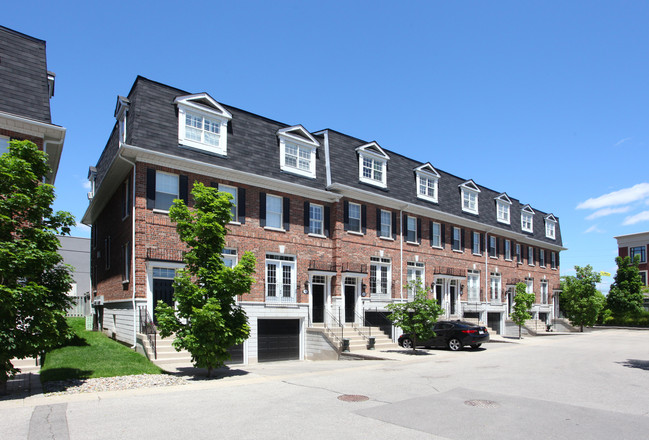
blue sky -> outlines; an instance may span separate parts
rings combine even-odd
[[[218,101],[290,124],[303,124],[311,132],[328,127],[378,144],[511,196],[559,218],[566,252],[562,252],[561,273],[571,275],[573,265],[587,265],[614,273],[616,249],[614,236],[649,230],[649,3],[640,1],[508,2],[301,2],[165,2],[39,2],[7,2],[2,8],[0,24],[47,41],[49,69],[57,73],[56,94],[52,101],[53,122],[68,129],[57,181],[57,209],[69,210],[80,220],[87,206],[87,167],[96,163],[114,123],[113,112],[118,93],[126,96],[137,74],[195,93],[207,92]],[[74,234],[88,236],[88,229],[79,226]]]

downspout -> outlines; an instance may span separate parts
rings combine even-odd
[[[136,287],[135,264],[136,260],[135,251],[135,226],[136,184],[136,164],[118,154],[119,158],[132,165],[133,169],[132,178],[132,211],[131,215],[132,219],[132,239],[131,243],[132,247],[131,254],[132,276],[132,296],[133,318],[133,335],[134,341],[132,349],[136,349],[137,345],[137,313],[135,300],[136,292]]]

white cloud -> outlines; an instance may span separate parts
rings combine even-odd
[[[601,233],[605,232],[597,227],[597,225],[593,225],[583,232],[587,234],[590,233]]]
[[[599,209],[612,206],[625,205],[637,201],[642,200],[649,197],[649,183],[640,183],[632,187],[619,190],[594,198],[589,199],[577,205],[577,209]]]
[[[89,180],[85,179],[84,178],[81,182],[83,188],[87,190],[90,190],[91,188],[91,182]]]
[[[626,142],[632,139],[631,137],[627,137],[620,140],[615,143],[614,146],[617,147]]]
[[[626,217],[624,221],[623,220],[623,225],[632,225],[641,222],[645,221],[649,221],[649,210],[647,210],[631,216]]]
[[[631,208],[629,205],[624,207],[616,208],[604,208],[596,211],[586,217],[586,220],[593,220],[597,218],[615,214],[628,212]],[[649,203],[649,198],[648,201]]]

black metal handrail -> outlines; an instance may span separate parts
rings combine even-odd
[[[351,272],[367,274],[368,273],[367,269],[367,265],[365,264],[354,262],[349,262],[345,263],[342,263],[341,268],[342,268],[342,272]]]
[[[363,338],[368,339],[372,337],[371,332],[371,328],[373,328],[369,325],[366,326],[366,325],[364,317],[360,315],[354,310],[354,314],[356,318],[360,319],[360,327],[356,326],[356,322],[352,323],[352,325]],[[361,331],[361,327],[368,327],[368,334],[366,337],[365,332]]]
[[[325,318],[323,325],[325,329],[330,334],[335,338],[342,347],[344,336],[344,327],[341,323],[341,321],[334,316],[329,310],[325,309],[325,313],[327,314],[334,324],[336,324],[341,330],[341,334],[340,339],[333,330],[333,327],[328,325]]]
[[[434,270],[434,274],[439,275],[444,275],[462,277],[466,277],[466,269],[455,268],[449,267],[437,266],[433,268]]]
[[[153,349],[154,359],[157,359],[157,329],[151,317],[148,312],[147,306],[139,306],[140,324],[140,333],[146,335],[150,347]]]
[[[313,260],[309,260],[309,263],[308,270],[317,270],[329,272],[336,272],[336,265],[333,263],[327,261]]]

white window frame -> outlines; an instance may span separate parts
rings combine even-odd
[[[544,268],[546,267],[545,254],[545,250],[543,249],[539,249],[539,266]]]
[[[474,214],[478,214],[478,191],[474,190],[464,187],[462,189],[462,211]]]
[[[379,156],[366,152],[359,153],[359,180],[362,182],[382,187],[387,187],[387,161]],[[365,176],[365,169],[368,168],[370,176]],[[366,160],[370,163],[369,167],[366,167]],[[375,177],[377,173],[380,173],[380,178]]]
[[[362,233],[362,208],[360,204],[353,202],[348,202],[348,211],[349,227],[348,231],[356,233]],[[358,209],[358,217],[352,217],[352,206],[357,207]],[[358,229],[353,229],[352,226],[351,219],[358,220]]]
[[[425,264],[422,262],[415,262],[407,261],[407,273],[408,291],[408,295],[409,299],[414,299],[415,290],[411,285],[419,281],[422,288],[424,289],[426,288],[425,281]]]
[[[432,242],[431,247],[442,249],[441,234],[441,224],[437,222],[433,222],[432,238]]]
[[[274,254],[266,254],[265,265],[265,301],[271,303],[296,303],[297,275],[296,257],[292,255]],[[269,269],[271,266],[275,268],[275,283],[269,283]],[[285,283],[284,268],[290,269],[290,278],[289,283]],[[275,285],[275,295],[269,295],[270,292],[269,285]],[[289,295],[286,295],[286,289],[287,285]]]
[[[556,258],[556,252],[552,251],[554,252],[551,252],[551,269],[555,270],[557,269]]]
[[[645,270],[640,270],[639,272],[641,275],[641,277],[643,273],[644,275],[645,282],[644,286],[649,286],[649,271]]]
[[[534,249],[532,246],[528,246],[527,250],[528,252],[528,257],[527,255],[528,261],[528,265],[531,266],[535,266],[534,255]]]
[[[173,101],[178,105],[178,144],[210,153],[227,156],[227,128],[228,122],[232,119],[232,115],[221,105],[215,101],[207,93],[196,94],[177,98]],[[190,139],[187,135],[187,128],[186,121],[188,115],[201,119],[201,129],[200,127],[201,140]],[[206,119],[218,127],[218,146],[205,141],[205,133],[213,133],[204,129]],[[205,102],[209,102],[209,107]]]
[[[438,184],[439,176],[435,176],[431,174],[420,172],[416,173],[417,196],[418,198],[436,203],[438,202]]]
[[[480,272],[475,270],[467,270],[467,301],[475,303],[480,301]]]
[[[549,219],[545,219],[545,234],[547,238],[554,239],[556,238],[556,222],[553,221]]]
[[[232,201],[231,199],[232,204],[231,208],[232,218],[230,223],[239,223],[238,216],[238,188],[230,185],[219,184],[218,189],[219,191],[226,192],[232,195]]]
[[[417,227],[417,218],[413,216],[406,216],[406,242],[409,243],[417,244],[418,242]],[[414,236],[414,240],[409,240],[411,232],[412,232],[413,236]],[[414,227],[415,228],[411,229],[411,222]]]
[[[380,257],[370,257],[370,284],[369,289],[371,298],[376,299],[389,299],[391,296],[391,287],[392,282],[391,273],[391,259]],[[383,284],[383,274],[386,274],[385,287]],[[380,279],[377,278],[377,274],[381,275]]]
[[[325,206],[311,203],[309,205],[309,234],[314,235],[320,236],[324,236],[324,207]],[[319,219],[317,214],[319,211]]]
[[[452,236],[452,250],[456,252],[461,252],[463,251],[462,246],[462,229],[458,227],[453,227]],[[458,232],[457,235],[457,241],[456,238],[456,231]],[[457,242],[457,249],[456,247],[456,240]]]
[[[517,262],[517,264],[523,264],[523,260],[522,253],[521,245],[520,243],[516,243],[515,246],[515,250]]]
[[[497,253],[497,237],[493,236],[494,235],[489,235],[489,246],[488,253],[490,258],[497,258],[498,254]],[[493,249],[493,254],[492,252]]]
[[[526,293],[534,293],[533,290],[533,278],[525,278],[526,289]]]
[[[122,216],[122,220],[123,220],[129,217],[131,209],[130,210],[129,202],[130,194],[129,187],[130,179],[131,178],[127,177],[124,183],[124,187],[122,197],[123,197],[123,201],[122,210],[123,208]],[[156,181],[157,183],[157,178]]]
[[[492,301],[501,302],[502,286],[502,281],[501,274],[499,273],[492,272],[490,279],[490,300]]]
[[[270,194],[266,194],[266,228],[277,229],[283,229],[283,197]],[[270,209],[271,205],[270,200],[278,200],[279,206],[279,211],[277,212]],[[272,218],[279,219],[278,225],[272,224],[270,220]]]
[[[508,261],[512,261],[512,255],[511,240],[504,240],[504,248],[505,260]]]
[[[540,296],[541,304],[548,304],[549,296],[548,280],[541,280],[540,283]]]
[[[159,206],[160,197],[158,197],[158,194],[170,194],[176,196],[171,200],[180,198],[179,194],[180,178],[179,174],[168,173],[160,170],[156,170],[156,186],[155,191],[156,195],[155,199],[154,210],[161,212],[168,212],[173,203],[166,207]],[[158,191],[158,186],[161,180],[159,176],[168,176],[174,178],[176,182],[175,186],[177,191],[174,193],[163,191]]]
[[[472,231],[473,245],[472,251],[473,255],[483,255],[480,251],[481,247],[481,236],[479,232]]]
[[[510,204],[503,200],[497,200],[497,221],[506,224],[510,224]]]
[[[379,226],[380,224],[379,236],[382,238],[392,238],[392,212],[390,211],[381,209],[380,212]],[[387,219],[387,222],[384,221],[384,218]]]
[[[222,260],[225,266],[227,267],[234,268],[238,263],[238,254],[237,249],[233,248],[229,248],[227,247],[223,249],[222,256]],[[231,264],[226,263],[231,261]]]
[[[533,233],[534,224],[534,212],[529,205],[526,205],[521,212],[521,227],[522,231],[527,232]]]
[[[280,136],[280,166],[281,170],[306,177],[312,178],[316,178],[316,151],[317,147],[315,146],[293,140],[294,139],[288,140]],[[307,162],[307,167],[300,167],[301,160],[303,162]],[[289,156],[291,159],[295,157],[295,165],[290,163]],[[289,150],[295,149],[295,154],[289,154]]]
[[[131,262],[131,247],[130,242],[126,242],[122,247],[122,284],[126,284],[130,282]]]

